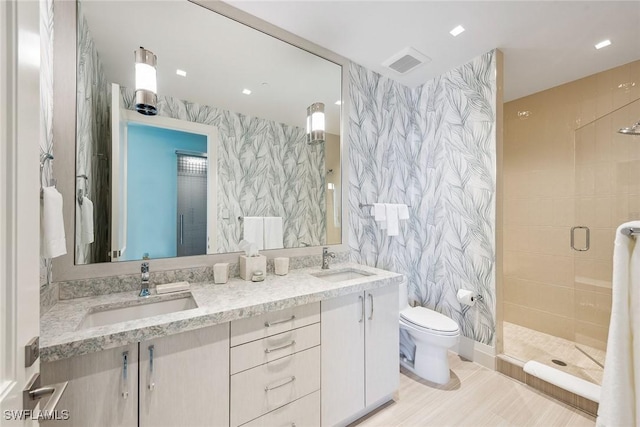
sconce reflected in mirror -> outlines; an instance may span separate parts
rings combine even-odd
[[[157,114],[157,89],[156,74],[157,56],[150,51],[141,47],[134,51],[135,57],[135,97],[136,111],[142,114],[151,116]]]
[[[325,142],[325,122],[324,103],[318,102],[311,105],[307,109],[307,143],[310,145],[316,145]]]

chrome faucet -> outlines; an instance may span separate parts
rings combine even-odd
[[[327,247],[323,247],[322,262],[322,269],[329,269],[329,258],[335,258],[336,256],[337,255],[333,252],[329,252]]]
[[[149,280],[150,276],[149,271],[149,263],[144,261],[141,265],[141,290],[138,297],[147,297],[150,295],[149,286]]]

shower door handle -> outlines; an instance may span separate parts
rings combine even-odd
[[[179,219],[179,237],[180,245],[183,245],[184,229],[184,215],[182,214],[180,214]]]
[[[583,251],[588,251],[590,248],[590,229],[586,226],[576,226],[571,228],[570,236],[571,238],[571,247],[573,250],[582,252]],[[583,248],[576,248],[575,245],[575,230],[579,230],[580,229],[584,229],[586,232],[586,236],[585,247]]]

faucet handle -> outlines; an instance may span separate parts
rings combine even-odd
[[[336,255],[335,252],[329,252],[328,249],[330,248],[326,247],[323,247],[323,255],[326,256],[333,258],[335,258]]]

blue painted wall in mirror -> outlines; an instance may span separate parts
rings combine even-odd
[[[177,237],[176,229],[177,217],[177,171],[176,150],[207,152],[207,136],[153,127],[129,124],[128,128],[127,201],[127,246],[123,260],[140,260],[144,253],[149,253],[150,258],[176,257]]]

